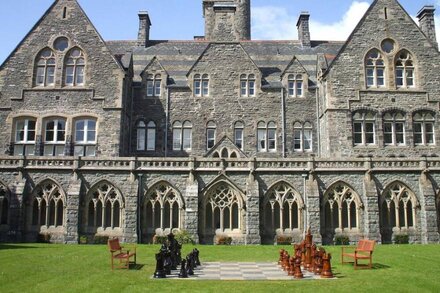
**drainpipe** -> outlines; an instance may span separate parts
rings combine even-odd
[[[142,194],[143,174],[138,174],[138,182],[137,201],[137,230],[138,240],[138,244],[141,244],[142,242],[142,238],[141,219],[141,202]]]
[[[308,222],[308,201],[306,191],[307,193],[306,182],[308,175],[307,173],[303,173],[302,175],[303,181],[303,187],[304,205],[304,217],[303,234],[305,238]]]
[[[167,157],[168,151],[168,135],[169,119],[169,115],[170,107],[169,103],[170,99],[170,94],[168,86],[166,89],[166,115],[165,128],[165,132],[164,145],[165,143],[164,150],[164,156]]]
[[[319,87],[315,90],[316,104],[316,117],[317,121],[316,125],[317,141],[317,154],[319,158],[321,155],[321,143],[320,124],[320,120],[319,115],[320,117],[319,109],[320,111],[319,94]]]
[[[286,138],[285,131],[285,103],[284,90],[285,89],[281,88],[281,111],[282,129],[282,157],[285,158],[286,156],[285,147],[286,143],[285,138]]]

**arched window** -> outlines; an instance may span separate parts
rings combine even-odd
[[[402,50],[397,56],[395,64],[396,76],[396,83],[397,87],[402,88],[414,87],[415,85],[414,63],[411,55],[408,51]]]
[[[170,231],[175,228],[182,228],[182,223],[184,207],[184,202],[179,192],[169,184],[165,182],[160,182],[151,187],[145,194],[142,206],[142,230],[143,234],[154,234],[156,229],[161,229],[163,232],[166,228]]]
[[[54,227],[60,227],[65,225],[64,217],[66,202],[65,194],[59,186],[50,180],[46,180],[37,186],[33,191],[30,202],[30,209],[32,214],[29,219],[33,219],[31,225],[36,229],[43,227],[47,228]]]
[[[294,151],[299,152],[311,152],[312,150],[312,131],[313,129],[311,123],[307,122],[303,124],[297,121],[294,125]]]
[[[154,96],[159,97],[161,94],[161,75],[159,74],[154,75],[150,74],[147,77],[147,96]]]
[[[387,187],[381,195],[380,201],[381,229],[406,229],[415,227],[416,211],[418,204],[415,194],[403,184],[396,182]]]
[[[435,129],[434,127],[435,123],[435,119],[434,115],[430,112],[426,111],[421,111],[415,113],[413,117],[413,121],[414,141],[415,145],[435,145]]]
[[[146,132],[146,126],[144,122],[143,121],[139,121],[137,125],[137,149],[138,151],[142,151],[145,150]]]
[[[383,117],[384,144],[387,145],[401,146],[405,145],[405,114],[401,112],[387,112]]]
[[[210,150],[215,145],[216,133],[216,126],[215,122],[211,121],[209,121],[207,125],[206,136],[207,151],[208,150]]]
[[[183,124],[179,121],[175,121],[173,125],[173,150],[191,150],[192,138],[192,123],[186,120]]]
[[[322,218],[323,222],[322,225],[327,232],[343,231],[355,229],[359,229],[360,217],[360,210],[362,206],[359,195],[352,189],[344,183],[336,183],[328,189],[324,196],[322,204],[322,210],[323,214]]]
[[[263,122],[259,122],[257,126],[257,150],[260,152],[275,152],[276,150],[276,134],[277,128],[275,122],[272,121],[267,124]]]
[[[376,114],[370,111],[364,112],[359,111],[354,113],[353,118],[353,131],[354,145],[373,145],[376,143],[375,136],[376,126],[375,128],[376,118]]]
[[[244,144],[244,123],[240,121],[239,121],[234,124],[234,142],[237,147],[241,150],[243,150]]]
[[[255,75],[253,74],[245,75],[247,74],[242,74],[240,77],[240,96],[244,97],[255,96]]]
[[[97,131],[96,127],[97,127],[95,119],[89,118],[91,119],[80,119],[75,122],[75,143],[74,152],[75,156],[95,156],[96,152],[96,143]]]
[[[295,74],[297,75],[290,74],[288,77],[288,95],[291,97],[302,97],[303,95],[304,90],[303,89],[304,82],[303,81],[303,76],[300,74]]]
[[[67,54],[65,64],[65,85],[70,86],[83,86],[85,83],[85,74],[84,76],[85,68],[85,57],[83,51],[78,48],[74,48]]]
[[[45,124],[44,141],[44,156],[63,156],[65,147],[66,137],[66,120],[63,118],[56,118],[54,119],[50,119],[45,121],[44,126]]]
[[[36,120],[32,118],[21,118],[16,121],[15,130],[15,138],[14,151],[14,155],[22,155],[31,156],[35,154],[35,149],[36,127]]]
[[[56,61],[54,53],[51,49],[47,48],[41,51],[37,58],[36,63],[36,75],[35,82],[36,86],[53,86],[55,83],[55,75]]]
[[[303,202],[300,194],[289,185],[287,183],[281,182],[269,189],[263,203],[264,209],[264,224],[265,234],[274,234],[278,228],[283,232],[291,232],[295,230],[299,231],[303,229],[302,225],[303,209]]]
[[[9,192],[7,188],[2,184],[0,184],[0,225],[7,225],[9,222],[9,210],[10,206],[9,197]]]
[[[154,151],[156,148],[156,123],[153,121],[149,121],[147,125],[147,150],[150,151]]]
[[[385,65],[384,60],[380,52],[376,48],[375,50],[370,51],[366,57],[365,65],[366,73],[366,81],[367,87],[385,87],[385,72],[386,68]]]
[[[195,75],[194,76],[194,95],[197,96],[201,97],[204,96],[209,96],[209,78],[208,74],[202,74],[204,75],[197,74]]]
[[[95,232],[99,229],[106,230],[112,230],[116,228],[121,228],[123,223],[124,200],[122,195],[119,190],[109,183],[107,182],[101,182],[90,189],[87,198],[87,202],[86,206],[88,210],[87,213],[87,218],[85,222],[88,226],[88,230],[91,232]]]
[[[243,208],[242,200],[239,194],[227,184],[222,182],[213,187],[207,195],[206,208],[205,210],[206,214],[206,226],[207,232],[220,232],[231,231],[239,229],[242,230],[242,206]]]

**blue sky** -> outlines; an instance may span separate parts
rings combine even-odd
[[[81,5],[105,40],[135,39],[137,35],[138,23],[137,12],[141,10],[148,10],[152,21],[151,39],[173,39],[182,40],[191,39],[195,36],[204,34],[201,0],[79,0]],[[297,39],[295,24],[300,11],[309,11],[311,15],[311,31],[312,39],[344,40],[350,33],[369,5],[373,0],[252,0],[252,39]],[[0,14],[0,65],[54,1],[52,0],[2,0]],[[426,4],[435,4],[438,11],[437,20],[440,20],[440,0],[399,0],[405,9],[413,16]],[[437,25],[438,34],[440,38],[440,21]]]

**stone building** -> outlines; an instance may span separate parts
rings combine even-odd
[[[78,243],[80,236],[116,236],[127,242],[150,242],[155,234],[165,234],[175,229],[185,230],[201,243],[213,243],[217,237],[228,236],[236,243],[255,244],[275,242],[278,236],[290,236],[297,241],[309,226],[318,242],[332,243],[337,236],[347,236],[353,243],[364,236],[385,243],[393,242],[396,235],[407,235],[412,243],[439,243],[440,124],[439,119],[440,83],[440,58],[435,34],[433,6],[425,6],[419,11],[419,26],[396,0],[375,0],[346,42],[314,41],[309,31],[309,13],[301,13],[298,20],[298,40],[276,41],[251,40],[250,18],[251,0],[203,0],[205,36],[186,41],[150,40],[151,21],[147,12],[139,12],[138,40],[104,41],[76,0],[56,0],[0,67],[0,147],[4,154],[0,158],[0,241],[36,241],[40,233],[49,235],[53,242]]]

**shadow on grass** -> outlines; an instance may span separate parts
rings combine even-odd
[[[141,270],[144,266],[143,264],[130,264],[129,270]]]
[[[25,245],[9,244],[0,244],[0,250],[13,249],[28,249],[32,248],[34,249],[39,247]]]
[[[390,267],[390,266],[378,263],[373,263],[371,269],[376,270],[381,269],[389,269]],[[366,270],[370,269],[367,264],[358,264],[357,269],[360,270]],[[353,270],[354,268],[354,263],[352,262],[347,262],[347,263],[343,265],[349,265],[353,266]]]

